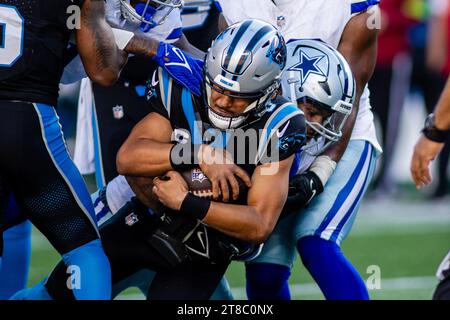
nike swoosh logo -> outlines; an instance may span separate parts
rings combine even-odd
[[[175,47],[172,47],[171,49],[175,54],[181,61],[182,62],[169,62],[164,65],[169,66],[178,66],[183,67],[187,69],[192,73],[191,67],[190,66],[186,59],[186,58],[181,50]],[[167,54],[165,55],[168,55],[168,51]]]
[[[151,86],[154,87],[159,83],[159,80],[156,81],[156,71],[154,71],[151,82]]]
[[[202,236],[204,233],[202,231],[198,231],[197,234],[197,236],[204,250],[206,250],[206,247],[203,241]]]
[[[285,126],[281,131],[279,130],[277,130],[277,137],[280,138],[283,136],[287,129],[290,123],[290,119]]]
[[[316,190],[314,189],[313,188],[313,181],[310,181],[310,187],[312,190],[312,194],[311,196],[306,203],[307,204],[310,202],[315,195],[316,194]]]

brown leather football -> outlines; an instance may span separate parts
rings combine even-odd
[[[213,195],[211,182],[198,166],[194,168],[181,172],[180,172],[189,187],[189,191],[196,196],[203,198],[212,199]],[[248,190],[248,188],[244,182],[240,178],[236,176],[238,182],[239,188],[239,196],[237,201],[241,200],[246,198]],[[230,199],[232,196],[232,191],[229,185]],[[219,195],[219,200],[221,200],[221,195]]]

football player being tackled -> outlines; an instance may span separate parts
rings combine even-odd
[[[287,45],[287,64],[281,80],[283,95],[296,102],[305,114],[308,142],[296,155],[291,172],[289,194],[282,218],[265,244],[260,255],[246,265],[247,291],[249,299],[290,299],[288,280],[297,252],[307,269],[318,283],[327,299],[362,299],[368,295],[364,282],[342,253],[339,246],[348,233],[353,222],[361,200],[361,194],[366,189],[375,168],[375,163],[370,144],[365,145],[363,154],[359,155],[350,148],[346,153],[359,159],[355,172],[360,172],[358,180],[355,174],[337,175],[335,169],[341,162],[335,163],[322,152],[342,138],[342,131],[352,110],[356,89],[355,80],[349,65],[342,55],[328,44],[315,40],[291,40]],[[336,196],[340,199],[345,199],[350,209],[344,210],[332,202],[314,196],[323,192],[324,186],[337,186],[346,185]],[[355,185],[361,189],[358,197],[345,196]],[[329,293],[338,291],[340,295],[335,297]],[[333,269],[339,270],[339,276],[334,276]],[[335,285],[332,289],[328,283],[331,282]],[[317,248],[321,250],[314,250],[311,243]],[[269,279],[265,274],[272,274]],[[346,283],[340,288],[339,283]],[[343,218],[342,213],[347,213]]]
[[[216,38],[205,59],[203,92],[200,98],[192,94],[161,69],[154,75],[147,96],[152,112],[135,127],[119,152],[117,162],[119,172],[125,176],[140,200],[134,198],[100,227],[103,244],[111,264],[113,284],[117,284],[143,269],[155,270],[156,274],[148,290],[148,299],[209,299],[232,260],[248,260],[256,256],[262,244],[274,228],[288,194],[289,172],[296,152],[305,142],[306,125],[303,113],[290,101],[277,95],[281,73],[286,61],[286,49],[283,38],[274,27],[260,20],[248,19],[229,27]],[[71,287],[76,284],[73,278],[67,278],[66,267],[61,262],[45,283],[46,290],[53,299],[72,298]],[[200,198],[189,192],[189,186],[178,171],[183,172],[198,166],[210,180],[213,199]],[[249,187],[245,195],[240,189],[237,176]],[[21,297],[34,299],[33,288]]]

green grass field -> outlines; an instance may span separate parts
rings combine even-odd
[[[367,201],[363,204],[350,236],[343,242],[343,249],[346,255],[354,264],[364,279],[368,279],[373,274],[367,272],[370,265],[379,267],[381,279],[381,288],[368,291],[372,299],[430,299],[437,281],[434,275],[441,260],[450,248],[450,202],[428,203],[412,197],[397,200]],[[29,285],[34,284],[45,276],[57,262],[59,257],[44,238],[35,230],[33,236],[33,249]],[[321,292],[297,258],[290,281],[292,297],[296,299],[323,299]],[[245,291],[244,264],[233,262],[226,275],[236,299],[246,299]],[[136,289],[131,289],[122,294],[119,298],[126,299],[132,299],[143,298]]]

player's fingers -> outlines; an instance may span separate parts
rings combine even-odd
[[[152,188],[152,193],[158,198],[159,198],[158,195],[158,189],[156,185],[155,184]]]
[[[430,172],[429,167],[428,165],[424,165],[421,169],[421,177],[422,179],[426,185],[430,184],[432,181],[431,173]]]
[[[416,152],[415,152],[412,158],[410,169],[413,181],[418,189],[422,188],[425,184],[423,173],[424,164],[422,163],[424,162],[420,155]]]
[[[213,199],[216,200],[219,198],[220,190],[219,182],[218,179],[211,179],[212,189],[213,195]]]
[[[222,201],[227,202],[229,201],[229,190],[228,186],[227,179],[223,178],[221,179],[220,180],[220,188],[222,195]]]
[[[228,182],[231,187],[232,194],[232,198],[235,200],[238,199],[239,195],[239,185],[235,176],[233,174],[227,177]]]
[[[169,171],[162,177],[166,176],[164,177],[172,178],[176,176],[177,174],[177,172],[175,171]]]
[[[417,188],[420,188],[421,186],[421,184],[418,172],[417,160],[414,157],[411,163],[410,170],[413,182],[414,182]]]
[[[249,188],[250,188],[252,184],[251,185],[251,180],[247,173],[241,168],[236,165],[235,166],[234,174],[241,178],[247,186]]]
[[[161,179],[159,177],[155,177],[153,180],[153,184],[154,186],[158,186],[161,182]]]
[[[415,164],[415,166],[417,173],[418,180],[426,184],[430,181],[431,177],[430,178],[429,167],[430,161],[428,161],[422,158],[418,158]]]

